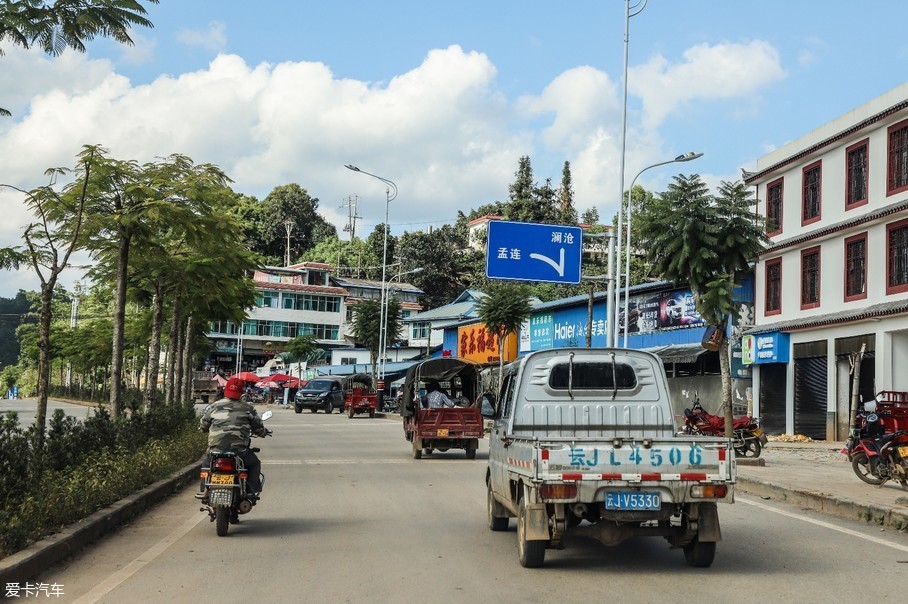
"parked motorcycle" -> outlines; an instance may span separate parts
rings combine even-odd
[[[205,506],[199,511],[207,511],[211,519],[216,525],[217,536],[227,536],[230,522],[238,522],[238,515],[248,513],[253,507],[255,500],[254,494],[246,490],[248,474],[241,458],[237,453],[226,451],[209,452],[207,466],[202,468],[200,476],[203,482],[203,491],[197,495]],[[262,421],[268,420],[274,413],[269,410],[262,413]],[[261,483],[264,487],[265,476],[261,473]],[[261,450],[256,447],[251,450],[257,453]]]
[[[737,456],[756,458],[760,456],[762,449],[768,442],[766,435],[759,426],[759,420],[750,416],[742,416],[733,421],[733,447]],[[724,417],[705,412],[697,396],[692,407],[684,410],[684,417],[685,421],[684,432],[688,434],[725,437]]]
[[[857,415],[858,428],[847,440],[844,452],[848,455],[854,472],[863,481],[872,485],[881,485],[890,480],[897,480],[903,489],[908,490],[908,431],[900,430],[888,433],[882,419],[877,413],[877,400],[872,400],[864,403],[862,412]]]

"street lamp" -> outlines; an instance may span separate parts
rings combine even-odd
[[[385,348],[387,336],[386,332],[387,292],[386,276],[387,262],[387,245],[388,231],[389,209],[390,202],[396,198],[398,194],[398,189],[396,185],[393,181],[371,173],[364,171],[353,165],[348,164],[344,166],[349,170],[367,175],[379,180],[386,184],[386,209],[384,225],[383,257],[382,264],[382,284],[380,310],[379,350],[383,356]],[[380,379],[384,381],[384,359],[382,355],[380,367]]]
[[[625,0],[624,60],[623,65],[623,87],[622,118],[619,173],[619,198],[623,204],[624,192],[624,179],[626,146],[627,114],[628,45],[629,39],[629,22],[631,18],[640,14],[645,8],[648,0],[637,0],[633,5],[630,0]],[[620,289],[616,286],[613,293],[614,300],[609,296],[607,307],[607,346],[617,346],[618,334],[618,307],[620,299]],[[609,264],[609,272],[613,284],[619,280],[620,268],[620,259],[622,248],[622,213],[621,203],[619,203],[616,244],[610,241],[610,248],[614,249],[615,265]],[[611,247],[616,245],[616,249]]]
[[[623,347],[627,349],[628,335],[629,313],[630,263],[631,245],[632,191],[636,180],[641,174],[649,169],[673,163],[679,163],[691,161],[702,157],[703,153],[690,152],[680,155],[671,160],[661,162],[645,167],[636,174],[632,180],[627,193],[627,223],[626,250],[624,284],[624,314]],[[621,294],[619,289],[618,295],[619,299]]]

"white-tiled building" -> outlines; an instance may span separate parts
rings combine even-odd
[[[754,404],[770,433],[800,433],[816,438],[843,440],[847,435],[851,392],[850,358],[863,346],[866,352],[861,366],[859,392],[865,400],[880,390],[908,391],[908,296],[908,83],[760,158],[755,173],[745,173],[745,182],[755,187],[759,214],[767,218],[771,244],[759,258],[756,268],[755,325],[750,331],[754,366]]]

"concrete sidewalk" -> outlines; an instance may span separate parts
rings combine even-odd
[[[878,487],[864,483],[855,474],[846,456],[841,453],[845,443],[820,441],[801,443],[771,441],[757,460],[743,459],[738,462],[738,478],[737,491],[795,504],[801,507],[841,517],[859,520],[902,531],[908,531],[908,491],[902,489],[898,482],[890,481]]]

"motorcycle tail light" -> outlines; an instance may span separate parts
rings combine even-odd
[[[224,457],[214,458],[211,465],[211,469],[215,471],[228,472],[234,472],[236,469],[236,462],[234,458]]]
[[[200,472],[200,478],[206,478],[209,476],[209,472],[207,469]]]
[[[543,484],[540,490],[541,497],[545,500],[558,499],[572,499],[577,497],[577,488],[576,484]]]
[[[244,480],[245,480],[248,478],[248,474],[245,472],[240,472],[239,475],[240,478]]]
[[[695,498],[723,498],[727,495],[728,491],[727,485],[696,485],[691,487],[691,496]]]

